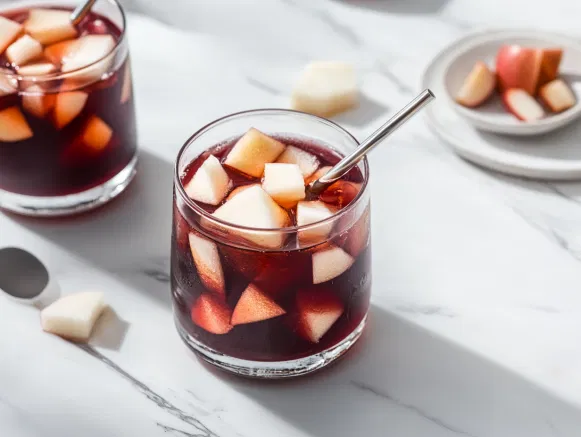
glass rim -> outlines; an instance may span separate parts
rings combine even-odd
[[[65,72],[60,71],[42,74],[32,75],[21,75],[17,72],[13,73],[12,71],[0,67],[0,75],[19,81],[27,81],[34,82],[39,79],[43,80],[55,80],[72,76],[92,67],[99,63],[116,52],[121,45],[125,41],[126,35],[127,19],[125,11],[118,0],[105,0],[108,2],[114,4],[120,12],[122,25],[121,34],[118,40],[116,40],[115,44],[109,52],[93,62],[84,66]],[[2,12],[10,11],[11,9],[9,4],[6,9],[1,9]],[[57,6],[58,1],[55,1],[55,6]],[[44,5],[38,4],[39,8]],[[38,0],[40,4],[42,0]],[[35,7],[31,5],[31,8]]]
[[[188,138],[180,149],[176,158],[174,169],[174,187],[186,205],[204,219],[223,228],[231,228],[239,231],[269,233],[288,233],[309,230],[335,221],[354,209],[359,203],[368,187],[369,177],[369,166],[367,156],[362,159],[364,168],[362,185],[356,197],[345,207],[340,209],[332,215],[322,220],[305,225],[276,228],[258,228],[239,225],[219,219],[201,207],[186,194],[185,189],[181,181],[179,166],[181,159],[188,148],[196,139],[222,122],[248,115],[273,114],[288,115],[320,122],[340,132],[352,140],[355,146],[360,146],[359,141],[348,131],[336,123],[328,119],[303,112],[294,110],[277,108],[262,108],[242,111],[223,116],[205,125]]]

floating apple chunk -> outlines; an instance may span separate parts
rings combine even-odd
[[[330,244],[329,246],[317,251],[312,254],[313,280],[313,284],[318,284],[330,281],[344,273],[351,267],[354,262],[354,258],[352,257],[341,248]]]
[[[552,112],[556,113],[564,111],[572,107],[576,104],[576,98],[571,89],[563,79],[556,79],[542,86],[539,92],[539,96],[542,101]]]
[[[40,118],[45,117],[55,104],[55,96],[52,94],[47,94],[41,86],[37,85],[33,85],[24,90],[22,97],[22,105],[26,112]]]
[[[32,137],[33,133],[26,119],[18,107],[14,106],[0,111],[0,141],[7,142],[13,142],[25,140]]]
[[[318,288],[314,289],[303,289],[298,291],[296,295],[297,327],[297,332],[305,339],[313,343],[318,343],[340,318],[344,311],[344,306],[340,299],[328,288]]]
[[[231,331],[233,327],[230,322],[232,314],[231,310],[221,298],[211,294],[201,294],[191,309],[191,319],[193,323],[210,333],[220,335],[226,334]]]
[[[238,140],[226,158],[224,164],[241,172],[254,177],[259,178],[263,176],[265,164],[274,162],[285,149],[284,144],[254,128],[252,128]]]
[[[285,208],[291,208],[295,206],[298,201],[305,198],[305,188],[303,176],[299,166],[296,164],[274,163],[265,164],[264,177],[262,184],[262,188],[281,206]]]
[[[21,24],[6,18],[0,16],[0,53],[3,53],[6,49],[9,46],[13,43],[22,32],[22,28]]]
[[[299,231],[298,236],[300,244],[315,244],[325,241],[334,226],[334,222],[314,224],[323,221],[333,216],[336,211],[335,208],[319,200],[315,201],[302,201],[298,203],[296,213],[298,227],[299,226],[313,225],[311,228]]]
[[[304,178],[308,178],[319,168],[320,162],[316,156],[306,151],[294,146],[287,146],[284,152],[279,157],[276,162],[279,163],[295,164],[299,166],[301,172]]]
[[[477,62],[465,80],[456,97],[456,101],[462,105],[468,107],[476,107],[484,103],[494,92],[496,85],[496,78],[495,73],[491,71],[485,63],[481,62]]]
[[[72,38],[76,36],[77,32],[70,19],[70,11],[51,9],[31,9],[27,20],[24,24],[25,31],[38,41],[44,45],[55,43],[62,40]]]
[[[207,290],[211,291],[222,297],[225,297],[225,281],[217,245],[213,242],[195,232],[189,232],[189,241],[191,252],[200,280]]]
[[[85,126],[82,133],[82,140],[85,145],[89,147],[92,151],[97,152],[101,151],[106,148],[112,138],[113,132],[110,126],[100,118],[96,116],[91,116]]]
[[[30,61],[35,59],[41,56],[43,51],[42,46],[39,42],[28,35],[24,35],[9,46],[6,50],[6,57],[11,63],[15,67],[23,66]]]
[[[243,292],[236,305],[233,312],[231,321],[232,325],[236,325],[252,323],[270,319],[283,315],[287,312],[270,297],[253,284],[250,284]]]
[[[93,330],[94,325],[106,306],[104,300],[103,292],[80,292],[65,296],[56,301],[41,311],[41,324],[44,331],[75,341],[82,342],[88,341]]]
[[[81,91],[71,91],[69,92],[62,92],[57,94],[55,103],[54,114],[54,118],[55,124],[58,129],[61,129],[73,121],[81,112],[84,108],[88,98],[88,93]]]
[[[220,204],[229,191],[231,184],[230,178],[223,168],[219,160],[211,154],[196,172],[191,180],[186,184],[184,188],[189,197],[194,200],[212,205],[216,205]]]
[[[507,110],[519,119],[519,120],[528,122],[541,120],[545,115],[545,113],[542,107],[529,93],[522,89],[509,89],[502,94],[503,102]]]
[[[58,68],[53,64],[49,62],[37,62],[37,63],[26,65],[18,68],[17,73],[22,76],[36,76],[43,75],[56,72]]]

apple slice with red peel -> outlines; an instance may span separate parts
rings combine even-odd
[[[297,164],[276,163],[266,163],[264,169],[264,176],[262,184],[262,188],[281,206],[285,208],[291,208],[296,205],[298,201],[304,199],[306,194],[303,176],[299,167]]]
[[[6,18],[0,16],[0,54],[4,52],[18,37],[22,33],[22,28],[21,24]]]
[[[25,31],[37,40],[44,45],[55,43],[67,39],[75,37],[77,32],[70,19],[70,12],[68,11],[53,9],[40,9],[30,9],[28,18],[24,23]]]
[[[89,147],[92,151],[98,152],[106,148],[110,141],[113,134],[113,132],[109,125],[100,118],[93,115],[86,124],[81,136],[83,143]]]
[[[47,74],[55,72],[57,68],[54,64],[47,62],[40,62],[38,63],[31,64],[24,66],[20,67],[16,70],[18,74],[24,76],[38,76]]]
[[[192,199],[196,201],[212,205],[216,205],[220,204],[228,192],[231,186],[231,180],[218,159],[211,154],[203,163],[188,183],[183,187],[187,195]]]
[[[266,320],[281,316],[287,312],[282,308],[272,299],[252,283],[243,292],[238,301],[232,315],[231,324],[236,325],[252,323]]]
[[[29,125],[21,111],[15,106],[0,111],[0,141],[7,142],[13,142],[25,140],[32,137],[33,133]]]
[[[308,185],[314,181],[320,178],[329,172],[332,168],[331,166],[325,166],[320,168],[316,171],[309,177],[305,179],[305,185]]]
[[[461,105],[472,108],[483,104],[494,92],[496,85],[496,76],[488,67],[484,62],[477,62],[465,80],[456,97],[456,101]]]
[[[195,302],[191,310],[191,318],[193,323],[210,333],[220,335],[225,334],[231,331],[234,326],[230,323],[232,312],[223,300],[214,295],[204,293]]]
[[[41,311],[41,325],[44,331],[78,342],[84,342],[88,341],[92,332],[96,322],[106,307],[104,300],[103,292],[81,292],[62,297]]]
[[[312,224],[326,219],[332,216],[336,210],[335,208],[322,202],[317,200],[318,201],[302,201],[298,202],[296,213],[298,226],[302,226]],[[298,236],[300,244],[315,244],[325,240],[333,228],[333,222],[316,225],[312,229],[302,230],[298,232]]]
[[[536,94],[540,77],[542,60],[543,56],[542,51],[532,48],[515,45],[505,45],[500,48],[497,54],[496,61],[496,72],[499,85],[501,91],[506,91],[513,88],[519,88],[524,90],[532,96]]]
[[[296,297],[297,323],[297,332],[305,339],[313,343],[318,343],[324,335],[328,332],[341,316],[344,311],[344,306],[340,299],[328,288],[317,288],[311,289],[302,289],[297,292]]]
[[[67,125],[79,115],[85,106],[88,97],[88,93],[80,91],[73,91],[71,92],[61,92],[56,97],[54,112],[54,121],[57,128],[61,129]]]
[[[247,133],[238,140],[227,156],[224,164],[241,172],[257,178],[263,177],[265,163],[273,163],[285,149],[285,145],[252,127]]]
[[[558,78],[559,69],[560,65],[563,55],[563,50],[560,48],[547,48],[545,49],[539,49],[541,52],[541,65],[539,81],[539,87],[540,87]]]
[[[303,178],[308,178],[318,169],[320,162],[316,156],[306,151],[294,146],[287,146],[283,153],[279,157],[276,162],[278,163],[297,164],[302,172]]]
[[[21,66],[42,55],[42,44],[28,35],[24,35],[9,46],[6,50],[6,58],[15,66]]]
[[[537,121],[541,119],[545,116],[545,112],[541,106],[529,93],[522,89],[509,89],[502,94],[503,102],[507,110],[520,120],[529,122],[532,121]]]
[[[320,284],[331,280],[339,276],[349,269],[354,262],[354,258],[352,257],[341,248],[330,244],[324,249],[317,251],[312,254],[313,280],[313,284]]]
[[[26,89],[24,94],[22,96],[22,106],[27,112],[39,118],[45,117],[50,110],[55,106],[55,96],[52,94],[47,94],[43,89],[43,88],[37,85],[32,85]]]
[[[225,297],[225,281],[217,245],[211,241],[201,236],[194,232],[190,232],[188,236],[191,253],[199,276],[202,283],[206,289],[220,296]]]
[[[573,107],[576,103],[576,98],[571,89],[562,79],[556,79],[542,86],[539,92],[539,96],[543,103],[553,112],[558,113]]]

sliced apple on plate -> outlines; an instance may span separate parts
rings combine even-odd
[[[556,113],[564,111],[572,107],[576,104],[576,98],[571,89],[563,79],[556,79],[542,86],[539,92],[539,97],[544,104],[553,112]]]
[[[501,92],[514,88],[518,88],[522,89],[532,96],[536,94],[540,76],[543,57],[543,52],[537,49],[518,45],[504,45],[499,49],[496,59],[496,72],[499,85]]]
[[[476,63],[465,80],[456,97],[456,101],[461,105],[472,108],[480,105],[486,101],[494,92],[496,85],[496,75],[488,67],[485,63],[480,61]]]
[[[503,93],[502,99],[506,109],[520,120],[529,122],[532,121],[537,121],[541,119],[546,115],[542,107],[529,93],[522,89],[515,89],[509,89]]]

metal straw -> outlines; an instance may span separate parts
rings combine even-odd
[[[386,138],[394,132],[435,98],[434,94],[428,89],[426,89],[370,136],[365,140],[361,144],[353,153],[345,157],[323,176],[317,180],[313,181],[307,188],[308,194],[312,196],[318,195],[330,185],[339,179],[344,175],[352,168],[359,163],[362,158]]]
[[[85,0],[83,3],[76,7],[74,11],[71,14],[70,19],[73,25],[77,26],[85,17],[90,11],[92,7],[97,0]]]

